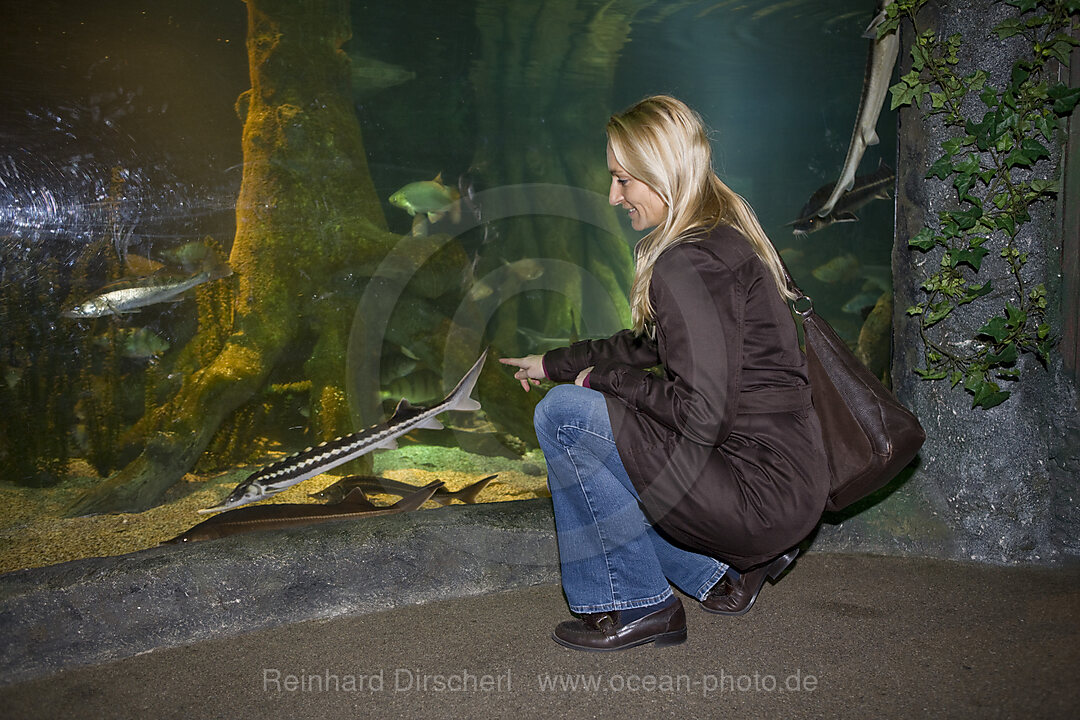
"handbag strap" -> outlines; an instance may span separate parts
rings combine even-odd
[[[813,303],[811,298],[798,287],[793,278],[786,264],[777,251],[777,256],[784,275],[785,280],[789,289],[798,296],[790,302],[791,310],[804,319],[808,318],[813,312]],[[805,309],[799,309],[798,304],[805,301],[806,306]]]

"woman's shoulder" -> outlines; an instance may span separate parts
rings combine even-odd
[[[721,265],[733,270],[756,255],[748,240],[734,227],[727,225],[719,225],[707,232],[677,244],[667,250],[657,259],[656,268],[670,267],[685,264],[700,265],[704,263]]]

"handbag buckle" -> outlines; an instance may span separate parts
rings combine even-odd
[[[812,299],[808,296],[803,294],[793,300],[791,305],[794,313],[805,319],[813,313],[813,306]],[[804,301],[805,301],[806,309],[800,309],[798,305]]]

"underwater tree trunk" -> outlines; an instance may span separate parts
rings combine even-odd
[[[644,0],[546,0],[534,3],[505,3],[500,0],[479,0],[476,19],[483,38],[482,58],[471,73],[477,95],[481,138],[502,138],[503,143],[482,143],[473,167],[482,169],[487,186],[529,194],[546,192],[529,184],[541,183],[582,190],[571,194],[576,202],[561,214],[525,215],[505,219],[498,226],[503,239],[500,263],[525,258],[554,258],[574,264],[582,272],[544,278],[543,288],[551,292],[543,304],[507,299],[492,325],[496,345],[523,353],[545,348],[523,347],[518,328],[527,327],[547,338],[571,340],[580,335],[609,334],[629,323],[627,296],[633,270],[630,249],[621,233],[615,212],[605,204],[609,175],[606,167],[604,126],[611,111],[613,81],[619,55],[629,36],[632,17],[652,3]],[[605,297],[590,296],[582,280],[602,289]]]
[[[311,419],[316,433],[325,439],[351,430],[344,382],[348,323],[352,316],[356,277],[366,277],[398,237],[389,233],[368,172],[360,130],[349,96],[349,60],[339,47],[351,34],[348,0],[248,0],[248,48],[252,88],[239,98],[236,108],[243,122],[244,173],[237,205],[237,230],[229,261],[235,274],[225,282],[233,282],[233,325],[222,349],[211,361],[185,378],[176,395],[146,418],[142,453],[115,475],[77,500],[69,515],[144,510],[156,504],[167,489],[191,470],[225,418],[260,391],[277,362],[291,350],[310,352],[304,368],[311,382]],[[296,347],[302,332],[304,347]]]

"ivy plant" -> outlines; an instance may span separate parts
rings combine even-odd
[[[1046,201],[1059,192],[1059,180],[1043,176],[1058,171],[1042,160],[1052,157],[1050,147],[1063,142],[1065,119],[1080,99],[1080,90],[1052,79],[1050,61],[1065,65],[1074,46],[1080,0],[1000,0],[1018,11],[991,30],[998,39],[1021,37],[1031,48],[1013,64],[1008,78],[994,78],[981,69],[959,74],[959,53],[965,38],[958,34],[942,37],[932,28],[920,28],[916,15],[929,0],[897,0],[889,6],[878,35],[894,32],[905,18],[912,23],[911,68],[891,89],[893,109],[914,104],[923,114],[941,116],[949,134],[925,176],[951,182],[957,203],[908,240],[908,247],[923,254],[940,248],[941,262],[922,283],[923,298],[906,312],[919,318],[925,365],[915,370],[924,380],[942,380],[963,388],[973,396],[973,407],[991,408],[1005,401],[1011,393],[1002,384],[1019,380],[1018,358],[1025,353],[1033,354],[1046,367],[1055,341],[1045,320],[1047,301],[1045,285],[1033,282],[1025,270],[1029,257],[1017,240],[1034,204]],[[1002,288],[979,276],[985,257],[992,252],[999,253],[1007,270]],[[954,310],[971,302],[988,313],[975,330],[960,328]]]

